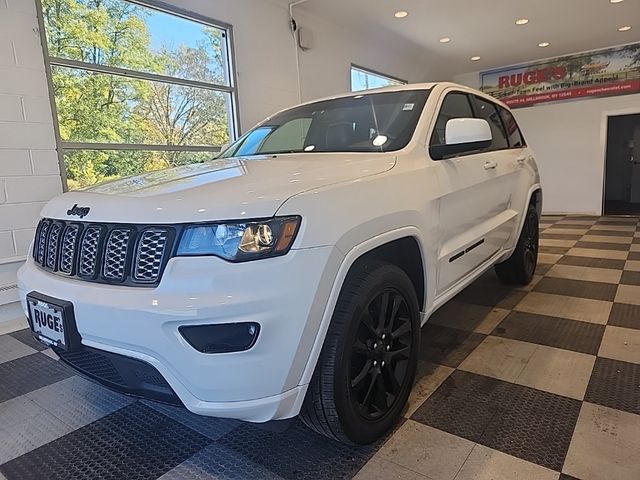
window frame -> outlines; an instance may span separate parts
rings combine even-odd
[[[399,84],[396,86],[408,85],[409,82],[398,77],[396,77],[368,68],[352,63],[351,62],[349,72],[349,77],[350,89],[352,93],[362,92],[372,90],[376,88],[388,88],[386,87],[374,87],[369,89],[361,90],[353,90],[352,75],[353,70],[357,70],[366,74],[372,75],[393,81]]]
[[[54,133],[60,173],[64,192],[68,191],[67,173],[64,158],[65,151],[91,150],[101,151],[151,151],[174,152],[183,151],[190,152],[220,152],[223,145],[178,145],[76,142],[63,140],[60,133],[59,121],[55,98],[52,67],[63,67],[95,73],[108,74],[139,80],[159,82],[226,93],[230,96],[229,122],[230,136],[232,143],[241,136],[237,81],[237,74],[235,66],[235,45],[232,25],[218,20],[155,0],[122,0],[132,4],[222,30],[226,36],[227,64],[230,85],[220,85],[202,81],[185,79],[158,74],[50,56],[49,51],[43,9],[41,0],[35,0],[39,34],[43,52],[49,100],[53,119]]]

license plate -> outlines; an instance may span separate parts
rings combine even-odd
[[[27,296],[30,320],[32,330],[36,338],[46,345],[59,347],[65,349],[67,348],[67,340],[64,308],[55,304],[35,298]]]

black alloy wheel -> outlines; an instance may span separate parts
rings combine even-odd
[[[408,367],[412,345],[412,325],[407,301],[400,292],[392,288],[386,288],[371,300],[360,316],[360,323],[351,349],[350,368],[350,396],[356,410],[365,420],[377,420],[388,413],[395,404],[409,371]]]
[[[381,438],[397,424],[408,399],[412,387],[417,365],[420,340],[420,309],[415,288],[405,271],[393,264],[375,260],[363,260],[352,267],[342,287],[316,368],[299,417],[308,427],[325,436],[349,444],[369,444]]]

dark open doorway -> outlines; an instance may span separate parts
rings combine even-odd
[[[614,116],[608,117],[605,185],[604,213],[608,215],[640,215],[640,114]]]

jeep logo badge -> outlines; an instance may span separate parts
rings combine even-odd
[[[71,215],[78,216],[81,218],[85,217],[89,212],[90,211],[90,207],[79,207],[76,203],[72,208],[67,211],[67,215]]]

